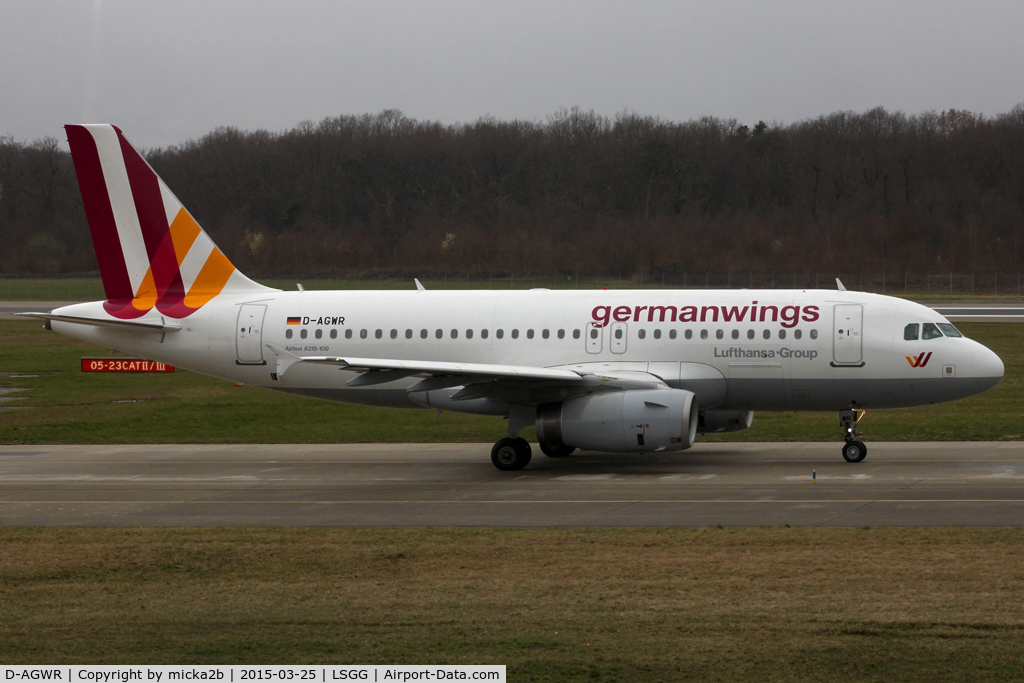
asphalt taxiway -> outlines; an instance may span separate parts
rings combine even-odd
[[[527,470],[501,473],[490,464],[488,444],[0,446],[0,525],[120,526],[175,525],[598,527],[738,525],[808,525],[833,526],[942,525],[985,526],[1024,524],[1024,442],[958,442],[892,443],[870,442],[867,461],[851,465],[841,459],[838,443],[701,443],[685,453],[639,456],[590,453],[552,460],[537,452]]]

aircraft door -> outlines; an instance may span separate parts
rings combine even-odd
[[[263,358],[262,327],[267,306],[263,305],[246,304],[241,306],[237,320],[236,329],[236,351],[238,364],[266,364]]]
[[[611,325],[610,340],[610,350],[614,353],[620,354],[625,353],[627,346],[627,339],[628,333],[627,324],[622,322],[616,322]]]
[[[597,354],[602,351],[603,345],[604,327],[599,326],[597,323],[591,322],[585,331],[585,341],[587,353]]]
[[[834,322],[833,327],[834,349],[834,356],[833,361],[835,365],[859,365],[863,363],[862,356],[862,335],[863,309],[862,305],[839,304],[834,306]]]

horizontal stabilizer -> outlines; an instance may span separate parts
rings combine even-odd
[[[180,325],[173,323],[165,323],[163,317],[159,320],[150,320],[130,319],[126,320],[112,319],[100,319],[82,316],[77,316],[38,312],[22,312],[14,315],[50,321],[56,321],[75,324],[80,324],[104,327],[112,327],[122,329],[130,329],[163,332],[178,331],[182,329]]]

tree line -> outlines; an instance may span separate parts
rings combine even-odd
[[[542,121],[483,119],[456,126],[412,119],[395,110],[306,122],[280,133],[222,128],[179,145],[142,151],[150,163],[236,265],[255,276],[335,276],[361,273],[460,274],[590,273],[659,276],[704,270],[823,271],[1020,270],[1024,207],[1024,102],[1005,114],[988,117],[957,110],[909,115],[877,108],[861,113],[842,111],[786,125],[743,125],[737,120],[705,117],[680,123],[626,112],[611,118],[577,108],[559,111]],[[70,156],[55,137],[21,143],[10,136],[0,138],[0,272],[7,274],[88,272],[97,269]]]

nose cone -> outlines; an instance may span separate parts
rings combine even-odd
[[[989,349],[979,344],[979,348],[974,353],[972,357],[971,370],[972,377],[981,383],[985,389],[995,386],[1003,378],[1005,369],[1002,361],[999,356]]]

